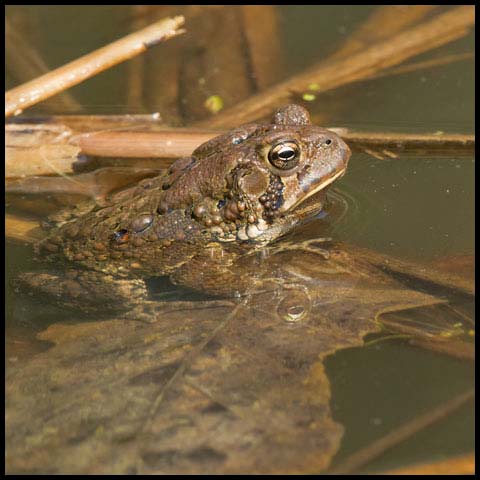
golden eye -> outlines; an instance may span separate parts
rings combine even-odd
[[[277,168],[283,170],[288,170],[294,168],[298,164],[300,156],[300,151],[299,146],[294,142],[290,141],[288,142],[284,142],[276,145],[271,148],[268,154],[268,159],[271,164]]]

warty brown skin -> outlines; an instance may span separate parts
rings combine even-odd
[[[35,251],[44,258],[71,266],[68,289],[62,285],[64,275],[24,276],[30,284],[69,303],[64,297],[73,292],[76,306],[82,308],[85,294],[87,304],[93,304],[107,284],[109,301],[105,302],[121,309],[128,303],[137,304],[145,299],[146,289],[142,284],[143,278],[168,275],[175,282],[213,293],[227,293],[224,288],[216,290],[211,285],[230,283],[236,275],[231,267],[241,256],[266,245],[292,229],[301,221],[322,209],[324,188],[344,174],[350,155],[349,147],[335,133],[311,124],[307,110],[297,105],[286,105],[274,114],[271,123],[250,123],[215,138],[198,147],[189,158],[178,159],[163,175],[143,180],[136,185],[112,196],[106,206],[96,208],[53,229],[46,239],[39,243]],[[129,290],[129,279],[133,282],[133,290]],[[207,280],[194,285],[200,277]]]

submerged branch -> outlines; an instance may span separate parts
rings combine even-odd
[[[68,195],[82,195],[93,199],[99,203],[105,200],[108,194],[115,190],[124,188],[144,178],[158,175],[162,168],[154,168],[130,166],[123,167],[119,166],[112,166],[97,169],[89,172],[77,174],[73,176],[64,175],[60,176],[31,176],[7,181],[6,189],[7,193],[32,194],[56,194],[68,193]],[[169,165],[163,165],[164,169]]]
[[[145,72],[145,57],[141,54],[127,63],[127,80],[126,99],[127,111],[136,111],[138,112],[145,111],[143,100]],[[142,5],[132,5],[130,8],[130,13],[131,31],[137,31],[147,26],[149,22],[148,17],[143,16],[142,13],[148,6]]]
[[[418,22],[433,11],[439,6],[429,5],[384,5],[376,7],[366,20],[353,32],[352,32],[341,46],[330,58],[344,58],[350,55],[366,48],[373,43],[385,40],[400,32],[406,28]]]
[[[5,116],[15,115],[20,113],[25,109],[73,86],[115,65],[131,58],[145,51],[150,47],[185,32],[178,28],[184,24],[184,19],[181,15],[177,17],[164,19],[112,43],[33,80],[10,90],[5,95]]]
[[[376,441],[352,454],[339,466],[329,471],[328,474],[348,474],[357,471],[388,450],[392,448],[433,424],[445,418],[473,399],[475,395],[475,391],[473,389],[457,396],[427,413],[419,416],[411,421],[408,422]]]
[[[378,79],[384,77],[407,73],[446,65],[452,63],[472,59],[475,57],[474,53],[468,52],[463,53],[458,53],[420,62],[411,63],[407,65],[403,65],[399,67],[386,70],[386,71],[375,74],[365,79],[368,80]]]
[[[401,260],[382,253],[356,247],[358,253],[361,249],[367,257],[368,256],[369,262],[391,275],[397,275],[398,278],[409,279],[425,286],[441,286],[455,292],[470,295],[475,295],[475,285],[472,279],[455,272],[447,271],[443,269],[417,263],[411,261]]]
[[[285,64],[284,53],[281,47],[281,41],[282,35],[278,7],[271,5],[242,5],[239,9],[239,16],[248,54],[248,65],[250,70],[250,74],[255,84],[256,91],[261,90],[277,82],[285,70]]]
[[[462,360],[475,361],[475,346],[473,343],[469,343],[462,341],[439,341],[434,339],[422,338],[411,338],[409,343],[418,347],[438,353],[448,355]]]
[[[307,91],[310,84],[315,83],[315,91],[319,93],[367,78],[385,69],[401,63],[411,57],[438,47],[466,35],[475,22],[475,10],[473,6],[461,6],[433,18],[398,34],[388,39],[377,43],[345,58],[333,59],[328,59],[311,68],[232,107],[219,113],[214,117],[196,124],[203,127],[217,127],[228,128],[243,122],[249,121],[266,116],[276,107],[283,103],[288,102],[292,92]]]

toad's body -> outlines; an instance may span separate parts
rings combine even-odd
[[[69,272],[64,282],[50,274],[30,275],[30,283],[58,297],[72,293],[80,306],[84,294],[93,297],[108,284],[108,296],[123,304],[125,297],[143,292],[142,278],[167,275],[175,282],[213,293],[217,293],[212,286],[221,282],[221,272],[227,272],[233,256],[267,244],[291,229],[306,217],[322,209],[322,191],[345,172],[350,153],[348,146],[334,133],[311,124],[306,110],[296,105],[287,105],[275,113],[271,123],[264,124],[254,123],[245,125],[213,139],[197,148],[190,157],[177,160],[167,172],[157,177],[144,180],[137,185],[112,196],[107,206],[95,209],[56,228],[38,246],[38,252],[52,260],[65,260],[81,268]],[[116,287],[123,291],[117,299]],[[194,284],[201,278],[206,280],[200,284]],[[219,257],[226,257],[225,261],[219,261]]]

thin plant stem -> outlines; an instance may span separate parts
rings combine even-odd
[[[31,81],[7,91],[5,95],[5,116],[7,117],[13,114],[17,115],[27,108],[71,87],[111,67],[142,53],[150,47],[185,32],[185,30],[178,28],[184,24],[184,19],[181,15],[177,17],[164,19],[84,56]]]
[[[390,449],[410,438],[417,433],[450,415],[475,397],[475,393],[474,389],[470,389],[425,414],[419,416],[408,422],[367,446],[352,454],[337,467],[330,470],[326,473],[333,474],[348,474],[357,471]]]

